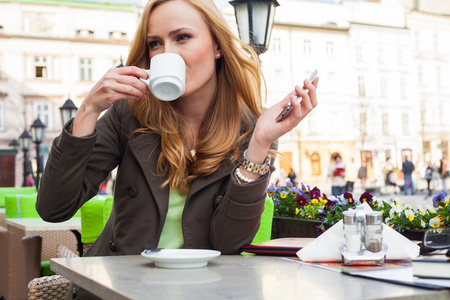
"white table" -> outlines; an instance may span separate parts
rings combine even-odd
[[[38,235],[42,236],[42,260],[48,260],[56,255],[57,247],[61,244],[65,245],[73,251],[77,251],[80,241],[76,235],[71,231],[81,232],[81,217],[76,217],[67,221],[59,223],[54,223],[46,222],[39,218],[22,218],[6,219],[8,234],[8,290],[5,294],[7,295],[6,299],[11,300],[17,299],[19,300],[26,299],[28,282],[25,282],[25,272],[24,259],[22,247],[22,237],[34,235]]]
[[[51,267],[53,271],[64,276],[76,284],[104,299],[150,299],[175,299],[195,300],[200,299],[244,299],[254,300],[305,299],[400,299],[450,299],[450,290],[430,290],[352,277],[343,274],[306,265],[285,258],[264,256],[221,256],[213,260],[205,267],[197,269],[164,269],[155,267],[151,261],[139,255],[129,256],[67,258],[56,258],[51,260]]]
[[[7,228],[6,227],[6,221],[5,216],[6,212],[5,211],[5,207],[0,207],[0,226]]]

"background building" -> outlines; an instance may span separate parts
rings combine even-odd
[[[416,179],[422,178],[426,163],[436,164],[440,158],[447,155],[450,135],[449,118],[444,117],[450,101],[448,67],[450,50],[448,46],[449,20],[448,8],[436,1],[292,1],[285,0],[277,9],[276,18],[269,51],[261,56],[268,87],[270,105],[282,99],[295,84],[301,83],[313,69],[318,68],[320,80],[318,92],[320,105],[313,112],[296,130],[282,138],[280,149],[290,161],[279,160],[279,173],[274,175],[282,178],[293,167],[301,181],[309,183],[326,183],[327,171],[332,155],[340,153],[347,167],[347,180],[357,181],[357,172],[363,161],[367,162],[369,174],[369,185],[383,186],[388,169],[400,169],[404,156],[408,156],[416,165]]]
[[[449,62],[450,58],[450,4],[435,0],[400,0],[358,1],[326,0],[279,0],[269,51],[260,56],[267,85],[269,107],[284,98],[296,84],[300,84],[314,69],[318,69],[320,79],[318,92],[320,104],[300,126],[282,138],[279,149],[285,156],[277,161],[278,169],[273,178],[282,178],[292,167],[297,173],[297,178],[309,184],[326,183],[328,165],[333,154],[340,153],[347,168],[347,179],[355,182],[358,169],[364,160],[368,165],[371,185],[384,185],[385,171],[390,168],[401,168],[403,156],[408,155],[418,167],[416,176],[422,176],[427,163],[436,164],[441,157],[448,155],[450,134],[450,119],[445,114],[450,108]],[[45,140],[42,145],[44,156],[52,141],[62,128],[59,108],[69,97],[78,106],[95,83],[109,68],[117,66],[122,58],[126,60],[129,43],[134,33],[143,6],[139,0],[94,1],[34,0],[0,0],[0,150],[9,151],[9,143],[27,129],[38,116],[47,126]],[[15,186],[22,185],[23,152],[19,150],[16,159]],[[234,9],[229,5],[222,12],[235,29]]]
[[[29,129],[34,120],[39,117],[46,126],[46,131],[41,153],[45,156],[52,141],[62,129],[59,107],[70,97],[78,106],[98,79],[110,68],[119,65],[121,57],[126,60],[129,42],[134,34],[139,17],[140,4],[135,1],[62,1],[58,0],[40,1],[2,1],[0,3],[0,149],[6,149],[13,138],[17,139],[24,129]],[[23,182],[23,153],[19,149],[16,162],[15,185],[20,186]],[[31,153],[31,157],[35,158],[35,153]],[[33,144],[31,150],[35,149]]]

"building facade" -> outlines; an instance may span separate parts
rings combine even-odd
[[[112,2],[54,1],[33,1],[0,1],[0,148],[5,149],[13,139],[17,139],[25,129],[30,130],[30,126],[37,117],[46,125],[45,139],[41,148],[44,158],[52,141],[62,129],[59,107],[69,98],[78,106],[98,79],[109,69],[120,64],[121,58],[126,59],[129,45],[137,24],[141,7],[131,1]],[[23,184],[23,152],[19,150],[16,161],[16,186]],[[36,171],[34,147],[32,144],[30,155]]]
[[[281,139],[279,150],[285,155],[278,162],[278,173],[273,177],[283,178],[292,167],[297,173],[299,180],[309,183],[322,183],[327,181],[328,166],[333,155],[340,153],[347,168],[347,180],[357,182],[357,172],[363,162],[367,163],[370,185],[384,186],[387,170],[400,170],[405,155],[416,164],[416,179],[422,177],[427,164],[436,165],[441,158],[448,155],[448,141],[450,137],[449,119],[445,114],[450,104],[448,65],[448,38],[450,15],[436,3],[421,1],[371,1],[367,2],[339,1],[320,2],[310,1],[281,1],[278,8],[269,51],[260,56],[268,85],[269,106],[284,98],[294,85],[301,83],[313,69],[318,68],[320,78],[318,91],[319,105],[295,130]]]

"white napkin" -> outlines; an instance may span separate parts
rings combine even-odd
[[[339,248],[344,241],[343,221],[341,220],[327,230],[312,242],[298,251],[297,256],[303,261],[342,261],[342,257]],[[385,224],[383,224],[383,243],[388,244],[388,250],[386,254],[386,260],[413,259],[419,255],[420,247],[396,231]],[[364,211],[366,214],[373,211],[367,203],[363,203]]]

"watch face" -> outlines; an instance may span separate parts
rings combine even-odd
[[[276,119],[277,122],[279,122],[285,119],[291,110],[292,110],[293,106],[292,107],[291,103],[288,103],[282,111],[278,116]]]

